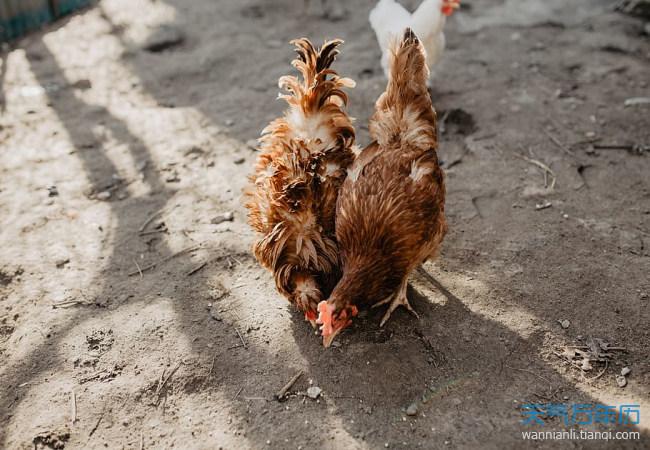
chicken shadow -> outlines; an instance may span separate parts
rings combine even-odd
[[[341,337],[339,347],[325,349],[295,314],[292,331],[309,368],[306,375],[321,387],[328,412],[343,424],[351,437],[373,449],[385,445],[404,445],[410,448],[440,448],[450,444],[470,448],[485,445],[485,429],[498,430],[502,445],[514,448],[520,445],[523,431],[560,430],[566,425],[561,419],[545,416],[541,426],[526,424],[528,404],[535,404],[542,408],[550,404],[582,404],[595,405],[601,403],[542,359],[529,357],[538,353],[539,333],[524,337],[502,325],[477,314],[433,277],[417,274],[418,288],[409,285],[408,298],[421,318],[417,319],[403,309],[398,309],[382,329],[378,325],[384,310],[367,314]],[[613,429],[640,432],[641,439],[621,442],[623,448],[642,448],[650,433],[632,425],[591,425],[581,428],[588,431]],[[422,295],[419,287],[436,290],[433,295]],[[471,435],[461,430],[483,430]]]

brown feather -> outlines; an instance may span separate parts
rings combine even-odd
[[[254,246],[254,254],[261,264],[273,272],[277,289],[303,311],[314,310],[325,292],[329,293],[338,277],[339,258],[334,229],[337,197],[348,167],[355,157],[352,151],[355,135],[351,117],[343,110],[348,98],[342,89],[354,86],[354,81],[339,76],[330,66],[336,57],[341,40],[326,41],[318,51],[306,38],[293,41],[298,57],[292,63],[301,74],[301,79],[295,76],[283,76],[278,83],[288,92],[280,97],[287,101],[289,107],[284,116],[273,121],[263,130],[259,156],[246,195],[249,223],[260,235]]]
[[[407,32],[401,42],[394,46],[390,77],[386,90],[377,101],[375,112],[370,122],[370,133],[375,142],[363,150],[349,170],[349,174],[340,191],[337,207],[336,233],[341,253],[343,276],[328,300],[336,306],[336,311],[344,310],[352,305],[369,306],[393,294],[416,267],[426,260],[435,256],[447,229],[444,213],[445,189],[443,172],[438,164],[437,153],[436,117],[426,85],[428,74],[422,46],[412,32]]]

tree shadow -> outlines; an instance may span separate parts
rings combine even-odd
[[[47,46],[41,40],[30,44],[27,55],[33,73],[40,84],[46,86],[55,83],[63,88],[56,92],[48,91],[48,101],[67,133],[84,168],[84,175],[88,178],[91,188],[88,194],[93,195],[109,190],[113,192],[109,202],[115,242],[122,245],[111,248],[105,269],[100,272],[94,284],[101,286],[96,295],[95,304],[108,305],[108,310],[94,305],[76,309],[59,325],[65,330],[79,326],[89,319],[110,315],[113,310],[129,302],[130,297],[151,289],[155,283],[147,280],[135,288],[126,274],[134,269],[133,262],[138,254],[147,253],[151,250],[142,240],[137,238],[137,229],[151,214],[162,209],[173,196],[174,191],[168,188],[153,169],[155,165],[147,146],[129,130],[128,126],[102,106],[90,105],[79,99]],[[64,363],[53,352],[68,335],[64,332],[45,340],[17,364],[6,366],[5,371],[11,378],[0,393],[0,409],[10,417],[12,409],[18,406],[28,392],[18,389],[17,383],[29,384],[40,378],[43,373]],[[127,147],[133,159],[140,162],[145,169],[144,183],[150,188],[150,195],[119,200],[118,196],[127,185],[113,175],[120,173],[106,153],[106,149],[92,131],[92,125],[102,123],[117,141]],[[173,253],[163,241],[157,240],[154,254],[163,258]],[[0,429],[0,443],[5,439],[4,433],[6,428]],[[169,292],[172,288],[164,284],[161,292]],[[85,121],[87,126],[79,127],[79,120]]]
[[[4,49],[0,49],[0,113],[4,113],[6,109],[6,96],[4,86],[7,69],[7,64],[8,54]]]

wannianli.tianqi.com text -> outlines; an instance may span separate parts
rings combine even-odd
[[[640,440],[640,432],[636,431],[620,431],[616,432],[610,431],[599,431],[577,430],[572,429],[560,431],[522,431],[522,440],[606,440]]]

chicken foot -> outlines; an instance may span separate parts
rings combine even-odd
[[[407,295],[408,277],[406,277],[396,292],[371,307],[374,308],[389,303],[389,306],[380,323],[380,327],[383,327],[390,317],[393,311],[399,306],[403,306],[417,318],[419,319],[419,315],[417,313],[411,306],[408,300]]]

